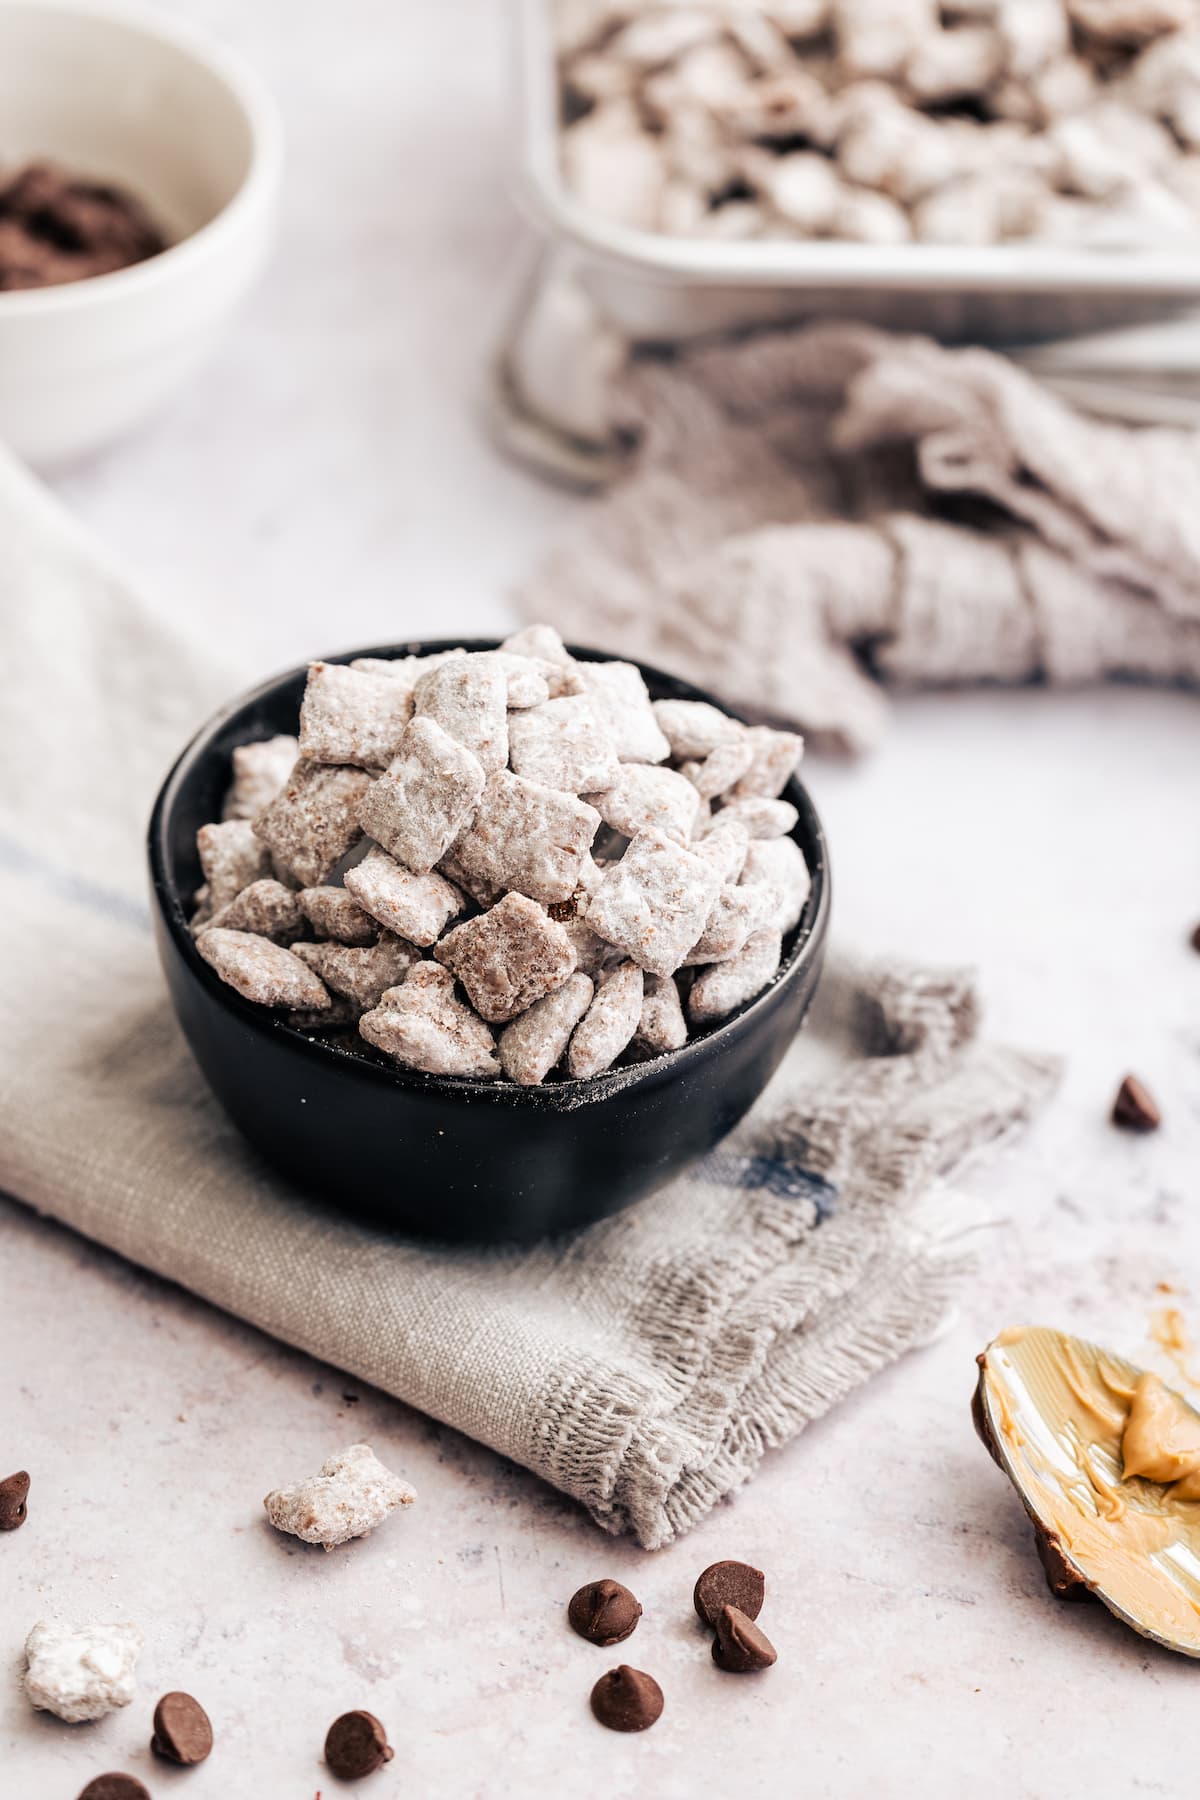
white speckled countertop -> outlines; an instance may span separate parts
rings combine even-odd
[[[813,1429],[687,1541],[652,1557],[604,1538],[569,1504],[485,1451],[5,1203],[0,1208],[0,1464],[32,1470],[29,1524],[0,1543],[0,1793],[4,1800],[72,1800],[93,1773],[125,1767],[161,1796],[302,1800],[343,1791],[319,1761],[325,1727],[339,1710],[366,1705],[388,1724],[397,1759],[361,1789],[375,1796],[764,1795],[1174,1796],[1194,1784],[1196,1667],[1144,1644],[1097,1610],[1049,1600],[1017,1500],[975,1441],[967,1414],[975,1351],[1004,1323],[1059,1322],[1163,1367],[1148,1332],[1162,1284],[1200,1334],[1200,961],[1185,940],[1200,911],[1200,706],[1187,697],[1116,689],[1088,695],[992,694],[902,701],[886,751],[864,768],[808,767],[833,845],[842,938],[980,966],[993,1032],[1069,1055],[1063,1094],[1033,1135],[977,1180],[997,1222],[952,1329]],[[341,643],[506,624],[502,594],[575,503],[498,462],[471,415],[501,283],[520,242],[502,182],[506,108],[504,21],[492,3],[175,1],[249,52],[282,98],[292,143],[284,237],[274,272],[202,381],[141,439],[57,483],[62,496],[125,558],[164,610],[192,609],[244,636],[265,669]],[[67,1727],[30,1711],[18,1692],[19,1644],[40,1615],[134,1617],[147,1630],[140,1701],[97,1726]],[[328,1557],[273,1534],[260,1511],[263,1492],[362,1437],[419,1489],[418,1505],[376,1535]],[[781,1655],[768,1675],[739,1683],[714,1671],[689,1607],[694,1574],[720,1555],[744,1556],[769,1572],[766,1623]],[[661,1679],[668,1710],[645,1739],[601,1734],[585,1710],[591,1682],[623,1654]],[[635,1639],[613,1656],[571,1636],[562,1613],[576,1585],[606,1571],[632,1584],[646,1610]],[[212,1712],[218,1749],[191,1773],[152,1763],[147,1748],[153,1699],[169,1686],[193,1690]],[[1128,1139],[1105,1123],[1113,1088],[1128,1067],[1144,1075],[1167,1116],[1157,1138]]]

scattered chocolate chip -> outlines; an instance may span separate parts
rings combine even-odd
[[[777,1653],[769,1640],[751,1618],[734,1606],[725,1604],[715,1623],[717,1635],[712,1648],[713,1661],[726,1672],[742,1673],[755,1672],[771,1667],[777,1660]]]
[[[78,1800],[151,1800],[148,1791],[141,1781],[128,1774],[118,1772],[103,1774],[93,1779],[78,1796]]]
[[[1200,923],[1197,923],[1191,935],[1190,942],[1193,949],[1200,953]]]
[[[592,1711],[598,1722],[610,1729],[625,1732],[641,1731],[653,1725],[661,1715],[664,1703],[662,1691],[657,1682],[649,1675],[625,1665],[621,1665],[602,1676],[592,1689],[590,1700]]]
[[[18,1529],[25,1521],[27,1514],[26,1501],[30,1486],[30,1475],[25,1471],[21,1471],[0,1480],[0,1531],[10,1531]]]
[[[1144,1133],[1156,1130],[1161,1125],[1161,1115],[1157,1106],[1150,1094],[1136,1076],[1129,1075],[1123,1081],[1114,1102],[1111,1118],[1114,1124],[1124,1129]]]
[[[191,1696],[178,1690],[166,1694],[159,1700],[154,1713],[151,1750],[163,1759],[182,1765],[196,1765],[207,1758],[213,1746],[212,1726],[204,1708]]]
[[[722,1608],[730,1604],[751,1620],[757,1617],[763,1605],[765,1594],[765,1578],[762,1572],[749,1565],[735,1561],[721,1561],[706,1568],[696,1582],[693,1595],[694,1607],[702,1622],[711,1628],[715,1627]]]
[[[1036,1523],[1034,1529],[1035,1546],[1051,1592],[1060,1600],[1073,1601],[1085,1601],[1092,1598],[1092,1591],[1085,1579],[1063,1554],[1059,1535]]]
[[[392,1759],[394,1752],[388,1744],[385,1728],[375,1716],[364,1710],[355,1710],[340,1716],[330,1727],[325,1742],[325,1759],[333,1775],[343,1780],[359,1779],[375,1771]]]
[[[568,1621],[578,1635],[598,1646],[611,1647],[627,1639],[633,1633],[643,1610],[631,1591],[612,1578],[603,1578],[583,1586],[573,1595],[568,1607]]]

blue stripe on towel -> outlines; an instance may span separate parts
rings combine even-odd
[[[149,932],[150,916],[146,905],[120,892],[60,868],[0,832],[0,872],[40,885],[58,899],[100,917],[141,932]]]

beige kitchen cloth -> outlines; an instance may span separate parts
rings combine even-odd
[[[1200,686],[1200,434],[1169,428],[1135,428],[1082,417],[1004,356],[851,325],[826,324],[756,335],[676,355],[636,354],[613,383],[612,425],[635,444],[625,473],[516,596],[522,612],[557,623],[564,636],[662,664],[754,712],[799,724],[814,742],[857,752],[877,744],[887,719],[885,684],[903,687],[1027,681],[1079,684],[1116,676]]]
[[[669,1542],[752,1475],[766,1451],[789,1440],[854,1386],[935,1330],[968,1257],[975,1211],[944,1178],[1032,1113],[1054,1080],[1049,1060],[979,1043],[971,979],[894,967],[831,966],[823,985],[820,1018],[751,1120],[702,1166],[659,1196],[564,1242],[488,1251],[413,1243],[352,1221],[284,1184],[249,1151],[209,1095],[176,1027],[154,956],[144,895],[143,832],[156,784],[192,729],[249,674],[217,669],[197,646],[163,629],[45,492],[0,455],[0,617],[6,664],[0,706],[7,775],[0,787],[0,1188],[207,1299],[486,1443],[576,1498],[606,1530],[631,1532],[648,1548]],[[397,1137],[396,1181],[404,1181],[404,1141]]]

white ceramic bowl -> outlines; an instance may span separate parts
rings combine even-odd
[[[51,158],[69,169],[126,185],[147,204],[172,241],[167,251],[131,268],[60,286],[0,293],[0,437],[37,466],[54,466],[87,454],[138,425],[190,374],[212,346],[233,309],[261,270],[271,246],[282,156],[280,127],[273,102],[254,76],[234,57],[192,30],[144,10],[104,0],[0,0],[0,169],[13,169],[34,158]]]

